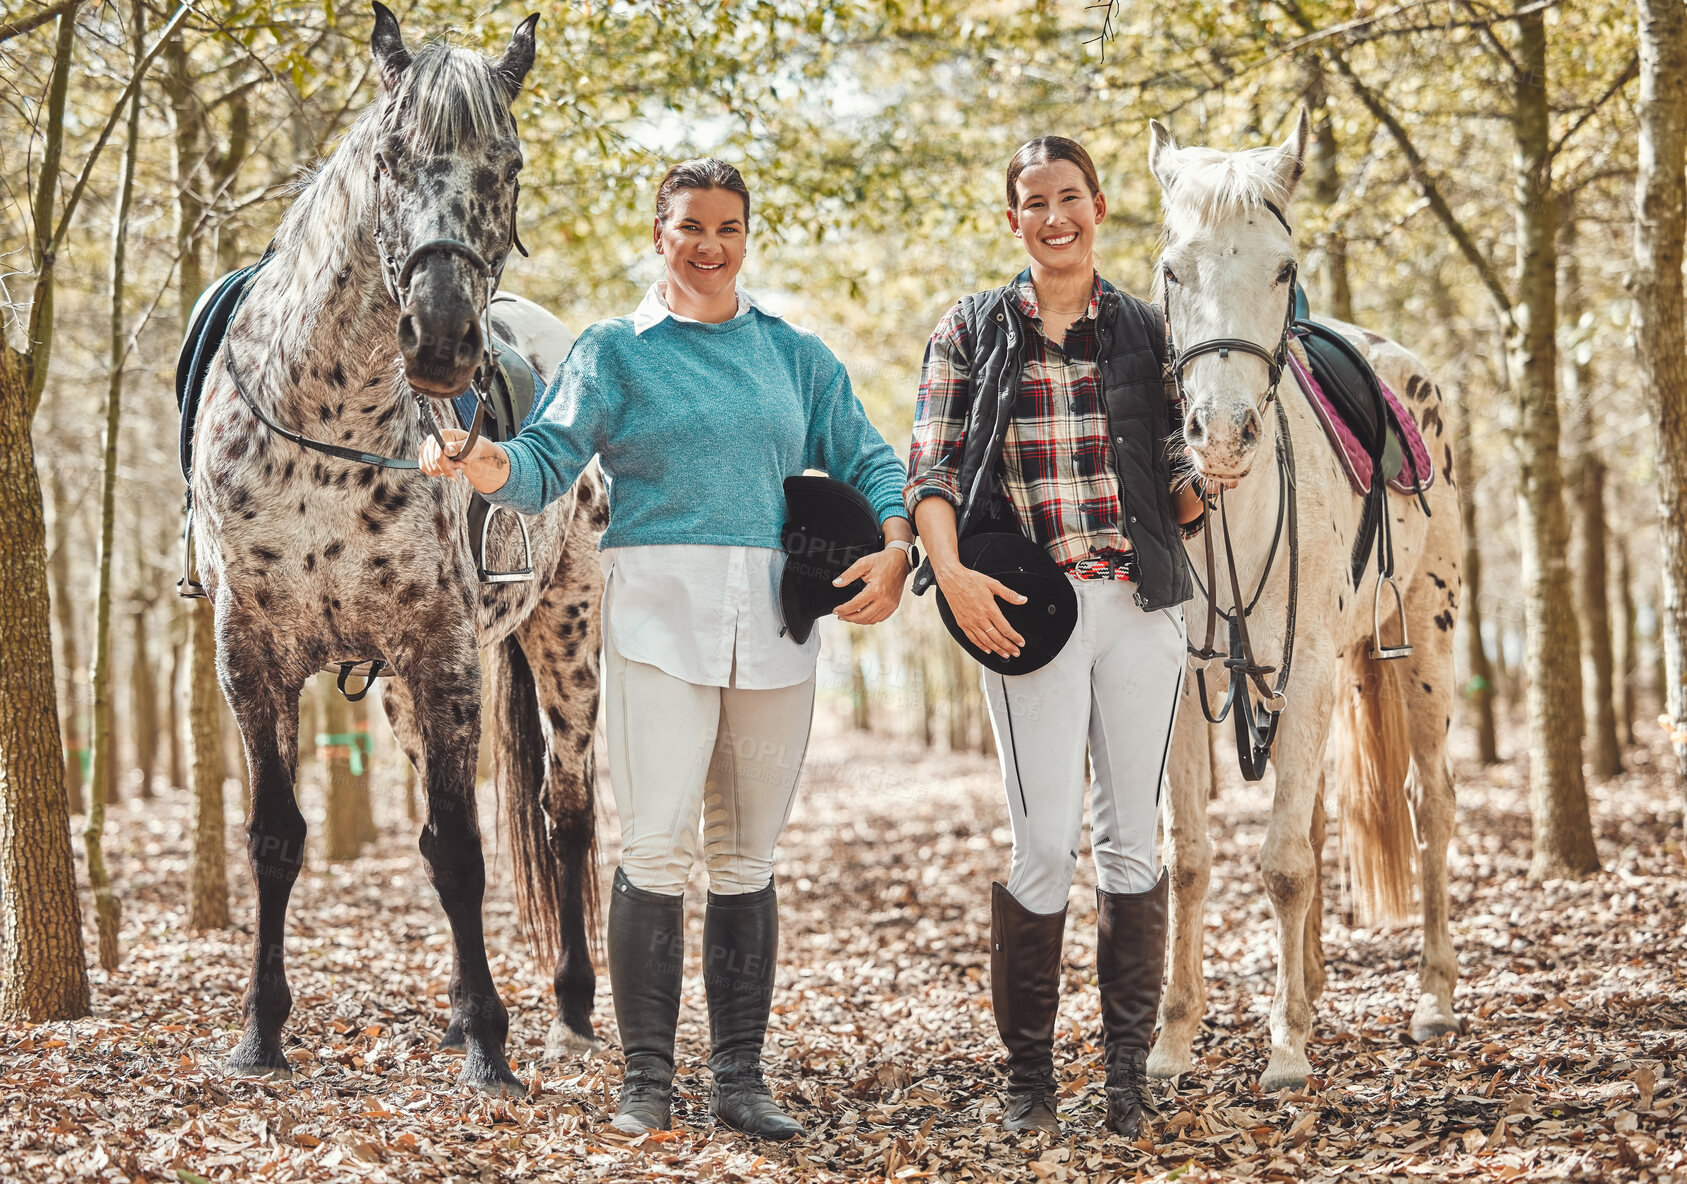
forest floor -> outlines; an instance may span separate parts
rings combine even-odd
[[[228,1079],[218,1063],[237,1035],[252,899],[235,822],[228,829],[235,929],[203,935],[185,930],[189,799],[181,790],[117,807],[108,829],[108,860],[125,902],[122,969],[93,972],[95,1017],[71,1023],[0,1027],[0,1176],[30,1180],[841,1180],[1318,1179],[1687,1180],[1687,895],[1680,808],[1647,765],[1594,789],[1594,816],[1606,872],[1586,881],[1527,885],[1529,830],[1521,763],[1456,767],[1461,806],[1450,866],[1464,1033],[1414,1047],[1402,1030],[1415,998],[1416,931],[1353,928],[1343,915],[1334,838],[1329,844],[1328,989],[1315,1009],[1314,1078],[1304,1094],[1260,1094],[1273,966],[1270,913],[1256,867],[1268,791],[1226,783],[1212,807],[1217,848],[1206,934],[1210,1012],[1196,1048],[1200,1073],[1163,1092],[1167,1117],[1135,1144],[1105,1134],[1094,961],[1093,877],[1085,858],[1073,896],[1059,1035],[1063,1136],[1057,1140],[1004,1138],[997,1125],[1002,1076],[987,989],[988,882],[1005,871],[1008,837],[994,759],[846,732],[821,719],[778,865],[785,941],[767,1065],[776,1091],[810,1131],[794,1144],[761,1144],[715,1126],[707,1113],[706,1029],[698,968],[699,908],[690,909],[691,953],[680,1035],[676,1130],[628,1141],[606,1127],[620,1074],[608,985],[600,978],[596,1023],[610,1050],[598,1059],[539,1060],[551,1011],[547,972],[531,964],[517,931],[504,852],[485,909],[493,968],[511,1015],[510,1057],[532,1092],[517,1104],[488,1101],[456,1088],[457,1060],[431,1051],[447,1015],[448,935],[391,785],[377,797],[386,827],[365,858],[330,867],[313,845],[289,918],[289,973],[296,1002],[285,1035],[296,1077],[284,1085]],[[306,776],[306,814],[320,817],[319,768]],[[609,857],[616,825],[603,818]]]

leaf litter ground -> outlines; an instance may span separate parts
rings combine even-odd
[[[988,882],[1004,873],[1009,842],[994,760],[844,731],[820,720],[779,862],[784,942],[767,1065],[775,1090],[811,1133],[795,1144],[761,1144],[715,1126],[707,1113],[706,1024],[699,972],[701,878],[689,896],[690,957],[679,1042],[675,1131],[627,1140],[606,1127],[619,1077],[608,983],[600,979],[596,1022],[608,1053],[551,1063],[541,1060],[551,1009],[547,972],[531,963],[517,928],[505,851],[497,854],[485,912],[493,969],[511,1013],[510,1057],[531,1093],[513,1104],[467,1095],[454,1085],[458,1061],[431,1050],[447,1019],[448,933],[400,810],[366,857],[330,867],[313,846],[289,916],[289,972],[296,1003],[285,1036],[296,1077],[280,1085],[229,1079],[218,1066],[237,1033],[252,902],[236,824],[228,831],[236,929],[201,935],[185,931],[190,801],[179,791],[117,807],[107,838],[114,879],[125,896],[124,965],[112,974],[94,970],[95,1017],[71,1023],[0,1026],[0,1176],[42,1181],[891,1180],[1307,1179],[1687,1180],[1687,900],[1679,807],[1650,761],[1593,791],[1604,873],[1583,882],[1526,883],[1529,833],[1522,765],[1458,765],[1460,818],[1451,861],[1463,1033],[1418,1047],[1405,1039],[1419,943],[1411,927],[1353,928],[1343,906],[1335,840],[1326,851],[1328,989],[1316,1007],[1313,1080],[1303,1094],[1260,1095],[1273,967],[1271,912],[1256,873],[1270,790],[1228,782],[1214,801],[1215,861],[1207,925],[1208,1018],[1196,1047],[1198,1074],[1161,1091],[1167,1116],[1136,1144],[1104,1134],[1091,868],[1083,859],[1073,895],[1058,1039],[1063,1137],[1016,1140],[999,1132],[1000,1055],[987,999]],[[601,822],[612,868],[615,823]],[[306,813],[321,799],[307,773]]]

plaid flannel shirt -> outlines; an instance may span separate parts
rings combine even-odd
[[[1100,374],[1098,320],[1104,281],[1096,275],[1087,311],[1068,327],[1062,347],[1051,346],[1044,335],[1035,289],[1027,269],[1015,282],[1013,296],[1020,309],[1040,330],[1029,337],[1016,405],[1003,443],[1000,476],[1020,527],[1064,567],[1092,554],[1116,554],[1130,548],[1120,524],[1121,498]],[[925,353],[909,458],[910,480],[903,493],[910,512],[923,496],[942,496],[959,509],[962,499],[957,480],[972,392],[969,361],[971,346],[959,303],[938,323]],[[1176,423],[1176,408],[1168,408],[1169,423]],[[1184,532],[1186,537],[1199,527],[1200,519]]]

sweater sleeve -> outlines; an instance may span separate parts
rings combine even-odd
[[[855,395],[846,369],[824,345],[816,341],[816,355],[811,371],[810,412],[805,466],[822,469],[834,478],[854,486],[869,500],[880,522],[906,514],[900,495],[905,471],[895,453],[869,419],[860,401]]]
[[[545,393],[531,423],[502,446],[510,463],[510,475],[502,488],[485,496],[487,501],[526,514],[537,514],[566,493],[602,446],[607,422],[607,398],[615,384],[604,381],[602,335],[594,325],[579,337]]]

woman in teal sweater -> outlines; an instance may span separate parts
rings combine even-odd
[[[683,893],[701,838],[710,884],[704,928],[704,974],[711,1028],[712,1112],[730,1126],[767,1138],[791,1138],[803,1129],[777,1107],[761,1076],[761,1051],[772,1000],[778,913],[771,871],[776,842],[792,801],[812,717],[818,632],[799,645],[781,627],[777,593],[782,566],[783,479],[815,467],[855,486],[873,505],[889,542],[884,550],[859,560],[837,583],[865,580],[864,590],[835,611],[846,622],[876,624],[896,610],[907,577],[913,533],[902,504],[903,468],[855,398],[845,368],[818,338],[769,313],[735,286],[745,253],[750,196],[737,170],[719,161],[697,159],[671,168],[659,188],[653,238],[667,271],[632,315],[599,322],[584,331],[553,381],[532,424],[506,445],[480,441],[466,459],[453,455],[466,433],[447,432],[448,456],[430,439],[420,454],[424,473],[466,478],[492,502],[532,514],[567,491],[595,454],[609,480],[610,523],[600,543],[605,574],[604,698],[612,780],[624,844],[609,911],[610,975],[626,1070],[614,1126],[631,1134],[669,1127],[684,940]]]

